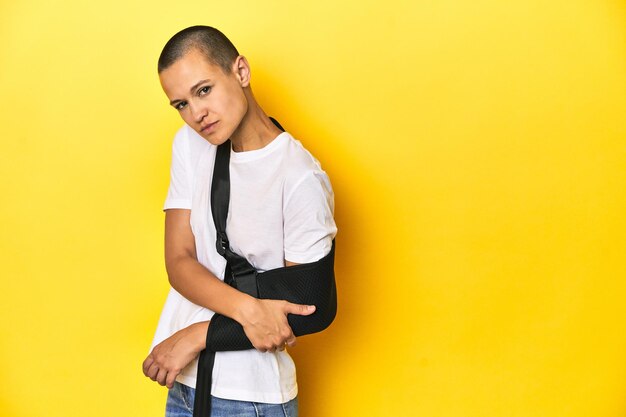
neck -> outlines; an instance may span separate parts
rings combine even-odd
[[[235,152],[242,152],[255,150],[263,148],[273,140],[281,131],[271,121],[252,96],[250,91],[248,99],[248,109],[238,128],[233,133],[231,137],[232,147]]]

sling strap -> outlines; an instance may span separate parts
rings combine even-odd
[[[252,296],[258,299],[258,290],[256,286],[256,270],[245,258],[235,253],[231,250],[226,232],[226,223],[229,207],[230,191],[229,168],[229,163],[231,148],[231,142],[228,140],[217,147],[211,192],[211,207],[212,215],[216,229],[216,246],[217,252],[227,260],[227,273],[224,278],[227,283]]]
[[[335,241],[326,256],[315,262],[274,269],[260,273],[244,258],[231,250],[226,232],[226,221],[228,213],[230,196],[229,161],[231,149],[230,139],[217,147],[211,190],[211,211],[216,230],[216,250],[227,260],[224,282],[256,298],[286,300],[293,303],[316,306],[316,312],[309,316],[289,315],[288,322],[294,334],[298,336],[319,332],[328,327],[335,318],[337,306],[334,266]],[[193,417],[210,417],[212,374],[216,352],[254,349],[253,345],[246,336],[242,326],[234,320],[216,313],[212,318],[207,333],[206,347],[199,356]],[[277,127],[285,131],[276,120],[270,118]]]

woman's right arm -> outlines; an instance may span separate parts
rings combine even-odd
[[[190,224],[190,209],[167,209],[166,213],[165,228],[165,263],[171,286],[191,302],[233,319],[241,324],[248,338],[255,348],[261,351],[272,351],[286,345],[295,345],[295,337],[287,321],[287,314],[309,315],[316,311],[308,306],[295,304],[279,300],[259,300],[239,291],[223,282],[197,261],[195,241]]]

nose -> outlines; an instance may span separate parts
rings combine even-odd
[[[201,123],[203,119],[208,113],[207,108],[201,104],[199,103],[194,104],[190,103],[189,104],[189,105],[191,112],[193,118],[195,122],[200,123]]]

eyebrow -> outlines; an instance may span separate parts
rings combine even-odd
[[[210,81],[210,79],[205,79],[198,82],[191,87],[189,91],[190,91],[192,94],[194,90],[202,84],[206,82]],[[175,99],[171,101],[170,100],[170,105],[173,105],[178,102],[182,101],[184,100],[179,99]]]

